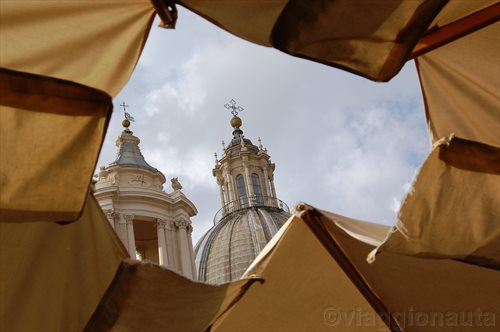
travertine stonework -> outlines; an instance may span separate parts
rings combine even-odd
[[[255,146],[250,140],[245,138],[241,129],[241,119],[235,115],[231,121],[234,128],[232,140],[228,146],[223,146],[224,152],[220,160],[216,159],[216,164],[213,173],[219,186],[221,203],[222,207],[214,217],[214,225],[200,240],[195,247],[196,262],[199,280],[213,284],[219,284],[239,279],[255,258],[290,216],[288,206],[277,198],[273,178],[273,174],[275,167],[259,140],[259,146]]]
[[[145,161],[138,145],[141,141],[128,129],[129,121],[126,128],[118,138],[116,144],[118,148],[116,160],[111,163],[106,167],[102,167],[96,177],[95,190],[94,194],[117,234],[133,258],[150,261],[166,267],[191,279],[197,279],[191,235],[192,231],[191,217],[197,214],[196,206],[180,191],[182,187],[176,177],[172,181],[173,192],[168,193],[164,191],[163,186],[166,180],[164,175]]]

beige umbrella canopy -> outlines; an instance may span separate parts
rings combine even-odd
[[[282,326],[299,314],[315,317],[304,303],[323,309],[331,303],[348,311],[351,299],[365,312],[377,313],[373,321],[376,327],[411,330],[392,313],[404,311],[403,304],[414,303],[422,312],[473,310],[465,304],[471,303],[499,316],[497,284],[500,263],[500,49],[500,6],[496,1],[424,0],[373,1],[353,0],[321,1],[276,1],[186,0],[177,2],[226,30],[252,42],[276,48],[284,52],[346,70],[377,81],[386,81],[395,76],[407,60],[415,59],[423,91],[427,121],[433,150],[421,169],[399,212],[396,227],[382,243],[379,230],[340,232],[316,212],[311,215],[320,228],[303,219],[323,246],[312,245],[310,256],[330,265],[315,274],[338,275],[350,295],[343,297],[331,282],[310,278],[315,290],[298,292],[296,297],[284,292],[276,277],[292,288],[306,275],[299,273],[273,257],[300,250],[301,237],[285,236],[254,266],[257,276],[269,280],[261,284],[248,280],[209,290],[181,281],[167,272],[124,262],[124,251],[116,242],[88,189],[112,109],[111,99],[125,86],[139,57],[157,12],[166,27],[174,27],[177,14],[173,0],[39,1],[3,1],[0,5],[0,236],[0,267],[13,273],[1,273],[0,330],[33,330],[39,328],[69,330],[133,326],[137,312],[153,304],[134,307],[144,291],[155,296],[145,281],[136,289],[130,280],[170,280],[193,296],[192,301],[206,301],[211,309],[198,308],[201,319],[191,327],[198,329],[232,330],[236,317],[251,319],[256,329],[275,325],[271,317],[258,321],[253,317],[259,310],[247,312],[244,307],[256,307],[265,292],[274,295],[265,299],[279,307],[280,295],[290,299],[293,309],[280,311]],[[173,305],[166,300],[175,298],[175,291],[167,289],[157,294],[166,311],[189,306],[190,301]],[[83,265],[71,263],[71,251],[78,247]],[[284,231],[291,234],[302,225],[294,218]],[[99,318],[105,309],[117,319],[105,323]],[[18,276],[36,280],[28,291]],[[116,299],[116,289],[124,289],[129,298]],[[311,318],[309,326],[325,326]],[[97,252],[110,254],[105,263]],[[68,305],[77,296],[82,305]],[[371,266],[363,261],[370,251]],[[162,324],[162,320],[150,319],[149,323]],[[74,222],[64,226],[52,222]],[[215,294],[209,299],[202,297],[206,293]],[[421,289],[430,289],[426,296]]]
[[[364,222],[302,206],[265,248],[241,280],[219,286],[196,283],[161,267],[130,260],[95,199],[89,195],[82,217],[73,223],[62,225],[54,223],[0,223],[0,263],[9,272],[0,274],[0,331],[299,331],[461,331],[496,330],[500,306],[498,301],[500,272],[453,260],[422,258],[382,252],[374,264],[366,263],[366,255],[383,240],[389,227]]]
[[[372,224],[317,210],[309,206],[298,206],[299,211],[289,221],[250,267],[245,276],[259,276],[265,282],[253,284],[241,299],[214,323],[213,331],[439,331],[494,330],[498,326],[493,321],[500,309],[497,295],[500,291],[500,285],[495,280],[500,276],[500,272],[450,260],[423,259],[391,253],[382,253],[373,265],[366,262],[366,253],[382,240],[387,230],[386,226]],[[463,318],[470,315],[480,307],[481,318]]]

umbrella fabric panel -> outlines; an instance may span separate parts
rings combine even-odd
[[[498,3],[498,0],[476,0],[472,1],[466,0],[449,0],[440,12],[436,17],[429,27],[429,30],[432,31],[437,28],[444,26],[464,18],[474,13],[482,10]]]
[[[154,14],[153,5],[147,0],[113,0],[109,1],[3,1],[0,5],[0,17],[2,33],[0,40],[0,67],[72,81],[105,91],[113,96],[117,94],[128,80],[144,45]]]
[[[461,138],[500,147],[500,82],[500,49],[494,45],[500,45],[500,22],[491,25],[435,50],[416,59],[419,74],[425,101],[426,113],[431,136],[433,143],[444,137],[448,137],[452,133]]]
[[[467,155],[466,143],[454,142],[458,139],[452,139],[450,143],[445,143],[434,150],[424,164],[418,175],[412,188],[403,203],[398,216],[397,229],[377,250],[411,255],[431,257],[467,259],[474,263],[487,266],[500,267],[500,229],[499,225],[500,215],[499,193],[500,183],[500,150],[493,148],[491,154],[478,153]],[[476,163],[470,166],[462,161],[443,161],[446,157],[445,149],[454,149],[455,144],[458,156],[464,160],[473,159]],[[489,167],[491,172],[481,171],[482,164]]]
[[[0,91],[2,98],[0,108],[0,168],[1,172],[0,221],[12,222],[45,221],[73,221],[79,217],[84,204],[112,108],[111,98],[103,92],[70,82],[5,70],[1,69],[0,74]]]
[[[0,265],[2,269],[0,276],[0,331],[81,331],[94,312],[112,280],[122,259],[128,256],[93,196],[89,195],[83,214],[78,221],[63,225],[55,223],[0,223]]]
[[[446,1],[378,1],[348,0],[346,1],[290,1],[283,11],[272,32],[272,40],[273,46],[289,54],[313,60],[344,69],[376,81],[386,81],[396,75],[407,60],[407,57],[422,34]]]
[[[273,26],[288,0],[268,0],[264,1],[246,0],[235,1],[233,0],[213,0],[209,1],[201,0],[179,0],[178,3],[213,23],[221,28],[226,30],[239,37],[255,43],[266,46],[271,46],[270,36]]]
[[[108,95],[89,87],[105,91],[114,96],[127,81],[141,52],[154,15],[153,7],[149,1],[112,0],[108,1],[5,1],[0,4],[0,17],[2,33],[0,40],[0,60],[2,89],[1,136],[1,175],[2,195],[0,199],[1,221],[74,221],[80,215],[111,111],[111,100]],[[78,86],[70,82],[76,82],[85,86]]]
[[[331,257],[315,236],[308,228],[302,219],[292,216],[290,221],[284,225],[286,228],[275,242],[271,243],[272,249],[265,248],[266,253],[245,273],[246,277],[257,275],[263,278],[265,282],[254,284],[238,303],[217,320],[212,329],[214,331],[389,331],[387,327],[343,270]],[[356,312],[364,314],[356,316]]]
[[[334,222],[336,226],[345,232],[350,236],[362,242],[375,246],[381,244],[387,236],[389,229],[387,225],[372,223],[358,220],[350,218],[324,210],[319,210],[325,217]]]
[[[195,282],[157,265],[140,263],[136,261],[127,260],[122,263],[112,284],[100,303],[99,307],[85,329],[87,331],[207,331],[215,319],[240,299],[257,279],[245,279],[218,286]]]
[[[301,216],[306,223],[326,234],[328,240],[323,243],[326,247],[342,253],[361,277],[372,292],[383,304],[387,311],[386,315],[390,313],[402,331],[475,331],[479,330],[496,331],[495,319],[500,313],[500,304],[498,300],[500,271],[488,269],[454,260],[411,257],[395,252],[381,252],[372,264],[367,263],[366,256],[374,247],[368,243],[358,240],[337,226],[339,216],[332,220],[321,212],[316,214],[316,210],[308,210]],[[448,230],[448,235],[453,230]]]

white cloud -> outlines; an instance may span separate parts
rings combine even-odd
[[[378,107],[355,113],[339,122],[331,132],[328,139],[330,149],[322,149],[317,151],[322,166],[323,180],[320,184],[327,193],[331,201],[328,208],[335,209],[340,213],[348,214],[353,217],[392,224],[394,220],[394,201],[399,199],[405,193],[402,189],[414,172],[426,152],[425,144],[418,142],[422,135],[422,126],[418,125],[419,116],[415,116],[420,109],[398,110],[398,106],[394,105],[392,109]]]
[[[149,117],[157,115],[163,108],[167,107],[175,111],[185,112],[192,117],[194,114],[204,102],[206,95],[205,89],[201,80],[197,73],[201,60],[198,53],[194,53],[190,59],[182,65],[181,69],[180,80],[165,82],[160,88],[150,91],[146,96],[146,100],[145,111]]]
[[[161,149],[148,149],[144,151],[145,159],[151,164],[162,171],[168,179],[179,176],[179,180],[185,189],[194,190],[200,187],[211,187],[213,181],[210,170],[213,166],[212,160],[207,155],[205,151],[198,148],[178,150],[178,148],[166,146]],[[170,192],[169,181],[165,190]]]

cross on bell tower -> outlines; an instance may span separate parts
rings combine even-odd
[[[125,102],[121,102],[123,103],[119,105],[123,107],[123,111],[126,112],[126,108],[130,106],[128,105],[126,105]]]

